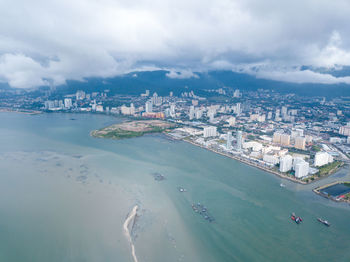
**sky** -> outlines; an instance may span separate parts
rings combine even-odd
[[[199,77],[196,73],[211,70],[230,70],[254,75],[260,78],[299,83],[320,83],[324,84],[345,83],[350,84],[350,77],[335,77],[329,74],[317,72],[311,68],[339,69],[350,64],[350,0],[344,0],[223,0],[132,0],[0,0],[0,81],[17,88],[31,88],[46,85],[62,85],[67,80],[83,80],[89,77],[111,77],[134,71],[142,71],[162,69],[169,70],[168,78],[184,78]],[[310,70],[301,70],[301,66],[309,66]]]

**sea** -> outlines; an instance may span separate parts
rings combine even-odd
[[[63,262],[92,262],[103,261],[132,262],[131,245],[123,229],[123,224],[134,207],[138,205],[137,216],[129,227],[138,262],[172,262],[178,261],[201,262],[266,261],[338,261],[350,262],[350,205],[343,203],[337,203],[313,193],[312,188],[337,180],[350,181],[349,167],[345,167],[337,173],[323,180],[307,185],[296,184],[260,170],[185,142],[171,139],[162,133],[124,140],[112,140],[90,137],[90,131],[124,120],[114,116],[91,114],[46,113],[34,115],[3,112],[0,116],[0,262]],[[210,222],[202,215],[193,210],[192,205],[199,203],[214,220]],[[293,211],[304,220],[298,225],[289,218]],[[327,227],[317,221],[318,217],[329,221],[331,226]],[[184,188],[186,192],[180,192],[179,188]]]

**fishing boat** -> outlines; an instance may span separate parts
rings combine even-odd
[[[331,224],[326,220],[320,219],[322,218],[317,218],[318,221],[323,224],[329,227]]]
[[[295,223],[299,224],[303,221],[301,217],[296,216],[294,212],[291,214],[291,218]]]

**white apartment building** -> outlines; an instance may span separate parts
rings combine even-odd
[[[292,169],[293,159],[294,158],[290,155],[286,155],[280,158],[280,172],[286,172]]]
[[[314,166],[322,166],[327,164],[333,162],[333,157],[329,154],[326,152],[317,152],[314,159]]]
[[[66,109],[70,109],[72,106],[72,99],[70,98],[65,98],[64,101],[64,106]]]
[[[204,127],[203,132],[204,139],[205,138],[209,137],[213,137],[217,136],[217,127],[213,126],[206,126],[208,127]]]
[[[309,172],[309,163],[303,160],[301,161],[297,163],[296,162],[295,169],[295,177],[297,178],[301,178],[307,176]]]

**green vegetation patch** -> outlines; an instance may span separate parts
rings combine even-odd
[[[317,152],[321,151],[321,147],[318,145],[313,145],[312,147],[312,151]]]
[[[117,124],[110,126],[97,130],[91,132],[91,136],[95,137],[113,139],[123,139],[137,137],[142,136],[148,133],[159,133],[176,127],[176,125],[167,122],[156,120],[145,120],[141,121],[129,121]]]
[[[319,172],[316,173],[316,175],[320,177],[323,176],[327,175],[335,171],[340,167],[341,167],[343,163],[340,161],[335,161],[319,168]]]
[[[156,126],[149,126],[150,129],[145,131],[136,131],[124,130],[119,128],[103,133],[103,129],[96,131],[98,132],[93,132],[92,135],[96,137],[106,138],[113,139],[123,139],[137,137],[143,136],[144,134],[151,133],[158,133],[162,132],[167,129]]]

